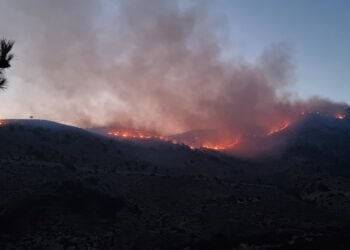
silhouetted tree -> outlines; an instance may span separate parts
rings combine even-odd
[[[11,67],[10,62],[13,58],[15,56],[11,53],[10,52],[14,44],[14,41],[3,39],[0,42],[0,89],[1,89],[5,88],[6,84],[6,79],[4,76],[4,69]]]

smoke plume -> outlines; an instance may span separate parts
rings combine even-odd
[[[119,1],[69,0],[60,1],[42,0],[3,0],[0,12],[0,26],[3,36],[16,40],[16,59],[13,63],[14,69],[7,74],[12,76],[8,92],[3,93],[1,97],[12,109],[6,109],[3,104],[0,111],[3,116],[17,116],[33,115],[37,118],[45,118],[75,124],[83,127],[115,124],[137,128],[142,128],[168,134],[192,130],[216,130],[225,135],[258,134],[265,133],[276,124],[293,119],[302,112],[314,110],[323,105],[328,107],[330,102],[322,100],[298,101],[294,94],[289,92],[294,80],[294,67],[290,55],[290,48],[284,44],[269,45],[256,62],[249,63],[229,55],[230,42],[226,35],[228,31],[224,20],[209,11],[211,5],[206,1],[183,2],[170,0],[123,0]],[[335,103],[332,107],[339,108]]]

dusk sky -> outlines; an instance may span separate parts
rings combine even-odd
[[[248,58],[255,58],[267,45],[278,42],[287,42],[293,47],[293,56],[296,68],[297,84],[296,89],[301,96],[319,95],[339,101],[350,102],[350,75],[348,70],[350,63],[350,35],[348,31],[350,24],[350,2],[345,0],[328,1],[324,0],[297,0],[289,1],[269,0],[261,1],[257,0],[239,1],[222,0],[216,1],[220,10],[227,15],[235,42],[233,45],[236,52],[242,54]]]
[[[141,107],[156,107],[158,102],[152,102],[152,96],[132,108],[133,103],[122,95],[140,100],[134,92],[124,92],[124,85],[140,81],[143,76],[136,79],[127,77],[131,70],[118,72],[112,65],[124,60],[123,53],[127,54],[142,43],[131,43],[127,39],[132,39],[142,27],[137,23],[136,28],[129,22],[129,28],[123,27],[121,22],[115,21],[122,12],[114,11],[120,1],[78,1],[68,0],[62,3],[52,0],[1,0],[0,13],[0,26],[1,36],[16,41],[14,52],[16,56],[11,69],[6,72],[9,82],[8,89],[1,93],[2,104],[0,108],[0,116],[8,118],[20,117],[25,118],[31,116],[76,124],[102,124],[109,121],[111,112],[122,114],[140,111],[139,118],[129,122],[137,124],[152,109],[139,111]],[[343,0],[330,1],[320,0],[293,0],[288,1],[270,0],[229,0],[201,1],[193,1],[199,9],[203,5],[209,18],[204,20],[201,13],[197,21],[209,22],[213,20],[214,24],[207,24],[210,30],[208,37],[218,31],[222,44],[212,46],[214,52],[216,46],[222,46],[219,56],[254,65],[262,53],[270,47],[281,46],[288,49],[288,70],[293,70],[292,76],[287,76],[288,87],[294,95],[304,98],[312,96],[319,96],[338,102],[350,102],[350,75],[348,69],[350,65],[350,35],[348,31],[350,24],[350,2]],[[158,8],[160,0],[152,0],[149,11],[144,3],[141,9],[131,12],[139,17],[144,14],[142,8],[148,13],[161,13],[166,8],[170,14],[173,3]],[[113,54],[113,60],[105,59],[96,68],[95,53],[102,53],[104,59]],[[186,32],[186,22],[182,22],[181,31]],[[197,24],[202,33],[206,24]],[[154,80],[155,75],[150,75],[145,78]],[[114,29],[118,25],[122,26],[121,30]],[[77,116],[81,116],[83,121],[78,121]],[[110,82],[120,82],[112,86]],[[155,116],[154,121],[150,119],[149,124],[154,124]],[[97,86],[97,92],[92,86]],[[130,33],[125,36],[129,29]]]

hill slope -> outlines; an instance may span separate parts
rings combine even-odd
[[[339,189],[338,178],[324,174],[321,181],[316,171],[309,174],[294,170],[291,165],[280,168],[272,168],[290,157],[289,151],[277,158],[255,161],[244,161],[212,151],[192,150],[185,146],[156,141],[145,141],[135,142],[121,141],[81,129],[46,121],[28,120],[10,120],[0,128],[0,248],[31,249],[93,248],[99,249],[216,249],[239,248],[242,243],[257,247],[270,246],[295,249],[333,244],[335,239],[343,240],[348,222],[339,216],[348,214],[346,207],[335,214],[333,206],[327,206],[316,199],[320,192],[330,194]],[[347,196],[333,196],[333,200],[347,202]],[[307,188],[306,183],[315,185]],[[346,188],[340,188],[344,194]]]

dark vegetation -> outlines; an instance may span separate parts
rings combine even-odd
[[[323,249],[348,249],[349,241],[347,236],[350,214],[350,188],[347,162],[350,127],[346,119],[342,121],[315,116],[305,120],[303,124],[289,132],[290,144],[281,154],[258,160],[242,160],[213,151],[192,150],[183,145],[174,145],[163,142],[136,142],[120,141],[76,128],[33,119],[8,121],[6,125],[0,127],[0,228],[0,249]]]
[[[3,40],[0,40],[0,89],[2,89],[6,87],[6,79],[4,75],[4,70],[10,67],[11,66],[10,63],[14,56],[12,53],[10,53],[14,44],[14,42],[13,41],[9,41],[5,39],[1,39]]]

